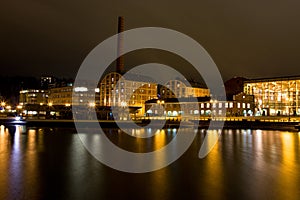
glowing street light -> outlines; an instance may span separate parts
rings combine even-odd
[[[95,103],[94,102],[90,102],[89,105],[91,107],[95,107]]]
[[[157,102],[159,104],[164,104],[165,103],[164,100],[160,101],[159,99]]]
[[[160,109],[163,109],[161,107],[159,108],[160,110],[159,112],[162,112],[162,116],[166,117],[165,118],[166,120],[167,116],[167,111],[166,110],[164,111]],[[164,106],[165,101],[163,100],[157,100],[157,104],[161,105],[159,106],[163,105]],[[165,111],[165,115],[164,113]]]
[[[1,106],[4,107],[5,107],[6,103],[3,101],[2,103],[1,101]]]

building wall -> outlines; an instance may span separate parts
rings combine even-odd
[[[48,96],[48,92],[44,90],[40,90],[30,89],[28,90],[22,90],[20,91],[19,102],[20,105],[33,104],[47,104]]]
[[[56,105],[65,105],[72,104],[72,95],[73,87],[71,86],[66,87],[52,88],[49,91],[49,98],[48,100],[49,104]]]
[[[186,86],[186,84],[179,80],[171,80],[166,83],[166,86],[162,86],[160,89],[160,94],[162,99],[173,98],[195,97],[201,97],[210,96],[210,94],[209,89],[205,88],[190,87]]]
[[[121,74],[114,72],[108,74],[104,77],[100,83],[100,103],[99,101],[100,106],[110,106],[123,107],[127,106],[132,107],[141,107],[138,114],[142,115],[144,112],[144,105],[145,101],[152,99],[157,98],[157,84],[155,83],[146,82],[131,80],[127,80],[123,78]]]
[[[284,115],[300,115],[300,92],[299,94],[300,88],[300,77],[298,78],[281,78],[267,79],[247,81],[244,84],[244,92],[247,94],[254,95],[255,109],[255,115],[269,115],[273,116]]]
[[[252,116],[254,109],[254,104],[245,100],[245,98],[237,99],[233,101],[216,101],[194,102],[169,102],[165,101],[157,100],[157,102],[147,102],[145,105],[145,109],[148,116],[156,116],[177,117],[182,116],[190,118],[199,117],[210,117],[223,116],[225,111],[227,116]]]
[[[75,105],[83,105],[81,104],[87,105],[91,105],[95,106],[99,104],[99,94],[98,89],[91,89],[84,87],[79,87],[68,86],[64,87],[52,88],[49,91],[49,96],[48,103],[52,105],[64,105],[68,106],[72,105],[72,94],[74,90],[74,101]],[[94,98],[91,102],[90,97],[94,96]]]

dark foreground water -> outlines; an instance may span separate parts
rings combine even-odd
[[[0,199],[148,199],[294,199],[300,199],[300,133],[290,132],[252,130],[224,130],[216,146],[205,159],[198,159],[198,153],[205,134],[201,129],[187,152],[179,159],[167,167],[154,172],[141,174],[131,174],[114,170],[100,163],[89,154],[82,145],[75,129],[51,128],[35,128],[17,127],[14,133],[1,126],[0,139]],[[170,141],[177,130],[164,130],[149,140],[141,139],[134,139],[115,129],[107,129],[107,134],[112,141],[126,149],[138,152],[145,152],[152,148],[160,148]]]

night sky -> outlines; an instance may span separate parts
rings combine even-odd
[[[99,43],[117,32],[117,16],[125,16],[125,30],[139,27],[152,26],[174,29],[190,36],[200,43],[208,52],[216,63],[222,75],[225,80],[235,76],[243,76],[249,78],[294,75],[299,75],[300,57],[300,2],[295,0],[279,1],[275,0],[269,1],[254,0],[250,1],[226,1],[222,0],[210,1],[194,1],[186,2],[177,0],[169,1],[126,1],[72,0],[55,1],[18,0],[14,1],[2,1],[0,8],[0,42],[1,48],[0,56],[1,74],[11,76],[16,75],[31,76],[52,75],[71,78],[75,76],[78,69],[85,56]],[[125,65],[127,69],[135,65],[152,61],[171,65],[185,74],[193,78],[192,70],[186,70],[188,64],[176,57],[160,51],[139,51],[125,57]]]

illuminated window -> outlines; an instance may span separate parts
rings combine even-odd
[[[237,103],[237,108],[240,108],[240,103]]]
[[[233,102],[230,102],[229,107],[232,108],[233,108]]]

